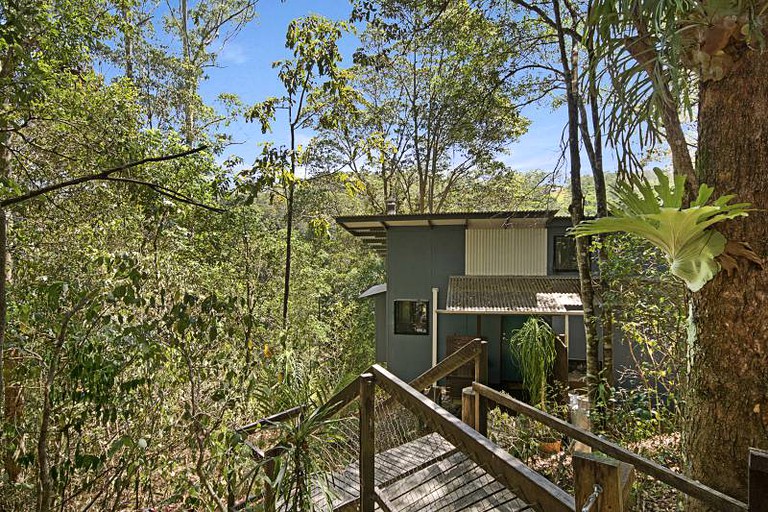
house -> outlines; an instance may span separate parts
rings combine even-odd
[[[570,218],[557,216],[555,211],[508,211],[504,212],[370,215],[339,217],[337,223],[381,254],[386,259],[386,283],[373,286],[360,296],[374,300],[376,325],[376,359],[406,381],[412,379],[470,339],[481,337],[488,341],[490,384],[511,390],[519,387],[521,376],[506,339],[531,316],[543,317],[567,341],[569,369],[575,371],[585,366],[586,352],[583,318],[574,241],[565,231],[571,226]],[[617,368],[631,360],[625,348],[617,343],[614,350]]]

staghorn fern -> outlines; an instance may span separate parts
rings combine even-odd
[[[725,251],[727,239],[712,226],[722,221],[748,215],[750,203],[739,203],[729,204],[735,196],[731,195],[722,196],[708,204],[714,189],[705,184],[700,185],[697,197],[688,208],[682,208],[685,176],[675,176],[674,189],[670,187],[670,180],[660,169],[654,168],[659,184],[654,186],[644,177],[631,177],[628,183],[619,183],[613,188],[619,204],[611,204],[611,216],[582,222],[570,231],[577,237],[623,231],[637,235],[647,240],[663,251],[670,265],[671,273],[683,280],[692,292],[698,291],[721,270],[716,258]]]

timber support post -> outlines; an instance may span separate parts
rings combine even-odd
[[[478,397],[472,387],[466,387],[462,389],[461,410],[461,416],[462,422],[474,429],[476,428],[476,424],[475,409],[476,405],[475,403]]]
[[[373,512],[375,505],[375,482],[374,478],[375,464],[374,421],[375,381],[374,375],[370,373],[360,375],[359,382],[360,386],[359,391],[360,404],[359,415],[359,461],[360,483],[360,512]]]
[[[567,405],[569,392],[568,371],[568,347],[565,335],[558,335],[555,339],[555,353],[556,355],[553,376],[555,385],[554,388],[557,392],[557,402],[561,405]]]
[[[474,381],[484,385],[488,385],[488,342],[484,340],[477,340],[480,344],[480,352],[476,355],[475,360]],[[482,435],[487,437],[487,409],[488,399],[482,396],[475,396],[474,428]]]
[[[751,512],[768,512],[768,451],[751,448],[749,452],[749,489],[748,510]]]
[[[277,473],[275,459],[270,456],[265,461],[264,468],[266,479],[264,486],[264,508],[265,512],[275,512],[276,508],[276,494],[274,489],[274,485]]]
[[[634,480],[634,466],[607,457],[581,453],[574,453],[573,460],[575,487],[575,497],[576,511],[601,512],[623,512],[628,510],[628,503],[631,487]]]

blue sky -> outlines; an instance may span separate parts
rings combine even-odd
[[[292,56],[285,47],[285,30],[292,19],[312,13],[320,14],[332,19],[347,19],[351,8],[345,0],[289,0],[282,2],[275,0],[262,0],[257,5],[258,18],[246,27],[225,48],[219,58],[218,66],[208,70],[208,79],[201,85],[201,93],[206,101],[213,102],[218,95],[225,92],[237,94],[247,106],[271,96],[279,96],[283,93],[275,71],[271,66],[274,61]],[[526,107],[522,113],[532,121],[528,132],[510,146],[510,154],[500,157],[514,169],[524,171],[539,169],[550,171],[556,166],[560,152],[560,140],[566,117],[565,109],[561,108],[553,112],[546,105],[537,107]],[[259,143],[269,140],[281,145],[287,142],[284,125],[276,123],[272,134],[262,135],[259,126],[238,121],[228,129],[238,143],[227,152],[243,157],[245,165],[250,165],[259,151]],[[349,59],[356,46],[357,40],[352,36],[346,36],[341,43],[342,53]],[[312,134],[308,132],[301,134],[299,142],[306,142]],[[612,161],[606,161],[606,170],[612,170],[615,165]]]

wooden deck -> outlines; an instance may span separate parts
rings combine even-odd
[[[520,511],[529,509],[529,505],[521,500],[438,434],[430,434],[411,442],[375,455],[375,483],[382,502],[389,510],[408,512],[425,511],[436,512],[467,511],[482,512],[494,510],[505,511]],[[353,463],[342,471],[329,475],[324,485],[318,484],[312,496],[317,510],[337,510],[354,509],[359,497],[359,467],[357,463]],[[383,509],[377,504],[377,510]]]

